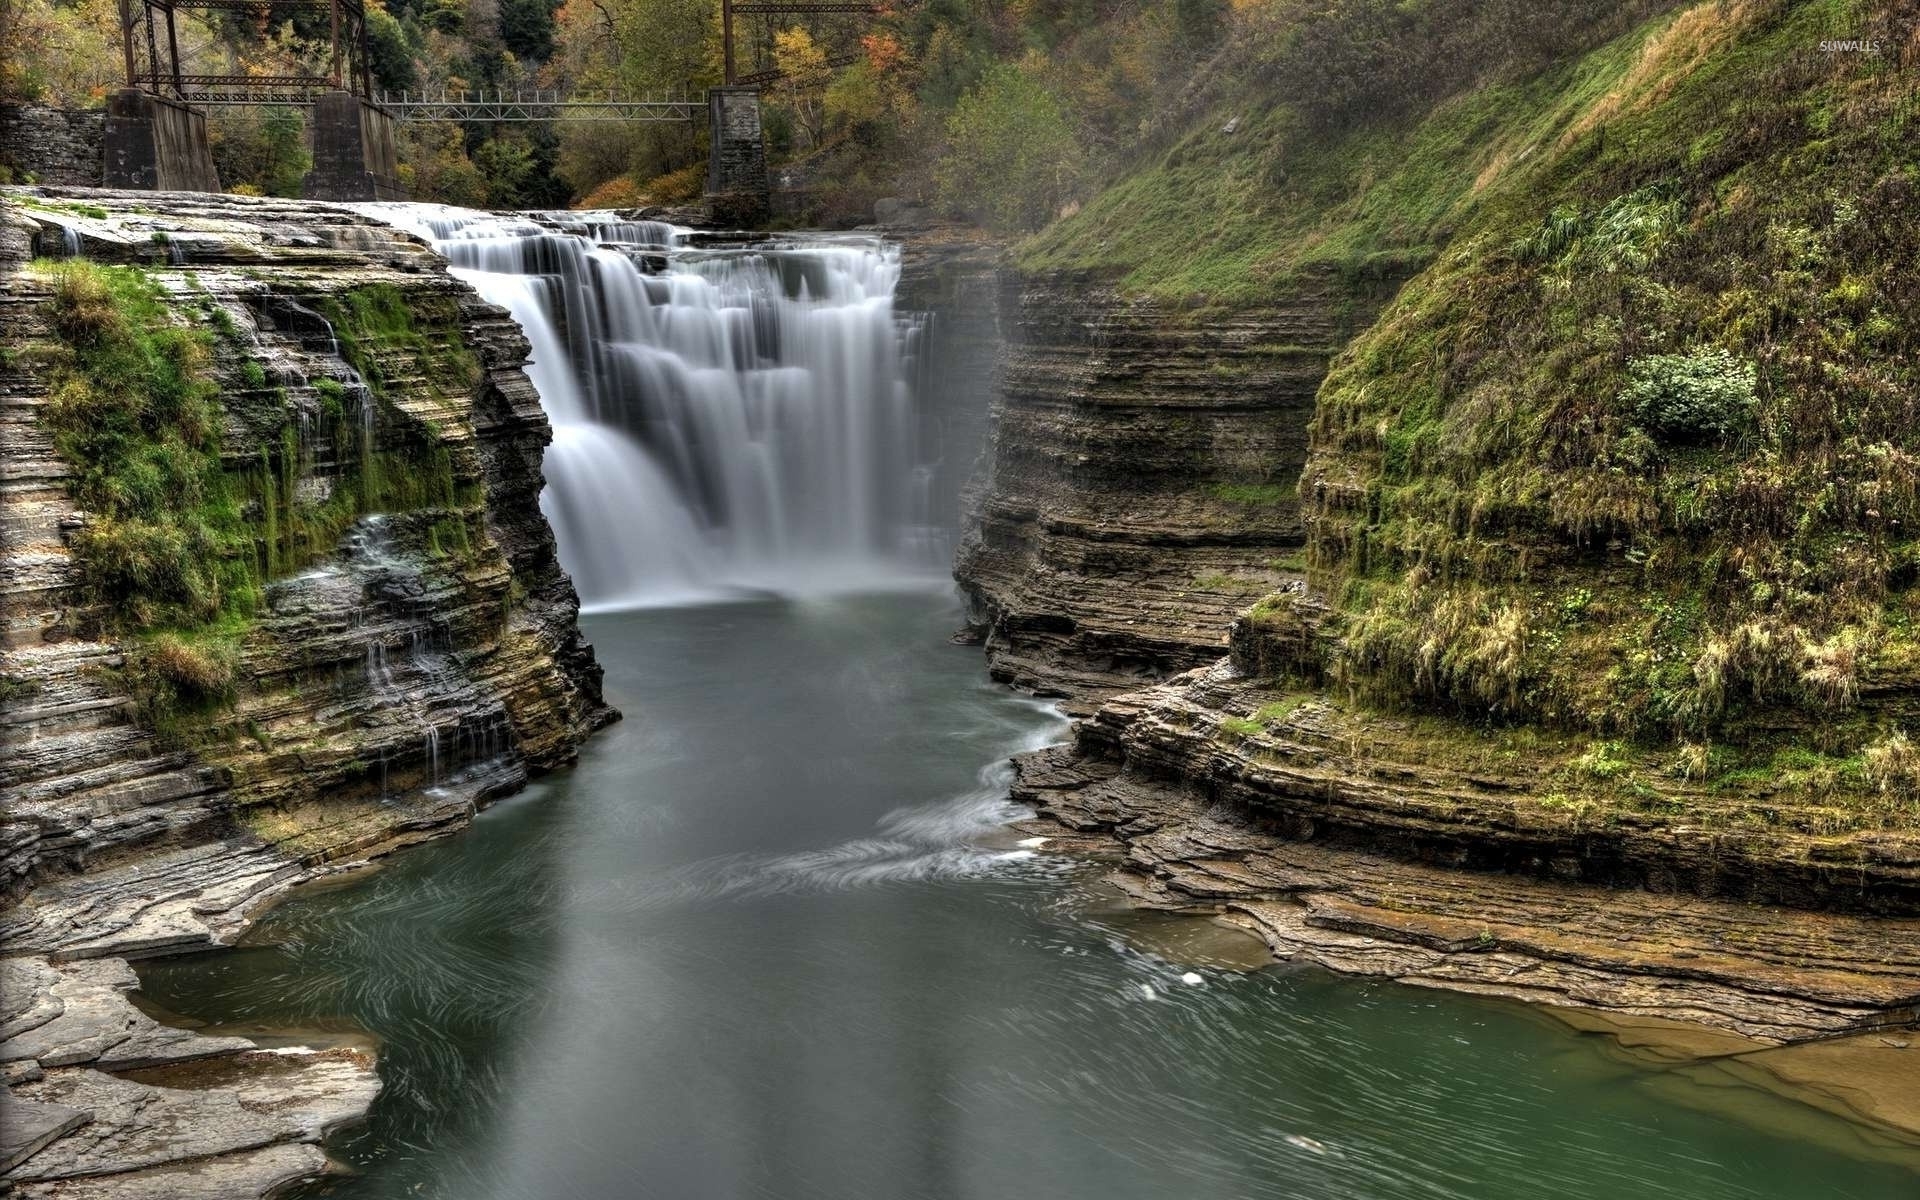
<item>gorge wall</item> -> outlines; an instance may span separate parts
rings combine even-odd
[[[1121,882],[1145,904],[1220,915],[1255,930],[1282,954],[1424,983],[1715,1025],[1769,1041],[1911,1023],[1920,1013],[1920,853],[1906,756],[1911,578],[1887,557],[1907,519],[1906,446],[1889,419],[1916,393],[1894,350],[1907,284],[1883,269],[1912,167],[1885,149],[1911,118],[1889,64],[1822,53],[1821,37],[1891,19],[1889,5],[1542,5],[1519,18],[1558,58],[1435,67],[1432,92],[1410,101],[1385,62],[1344,75],[1362,95],[1317,93],[1304,83],[1396,43],[1332,47],[1351,9],[1330,10],[1292,42],[1269,28],[1184,101],[1183,134],[1151,147],[1134,170],[1018,250],[1013,333],[978,514],[959,561],[997,675],[1091,712],[1071,746],[1023,759],[1015,793],[1042,813],[1033,830],[1122,863]],[[1407,17],[1466,39],[1498,15],[1462,3]],[[1708,393],[1729,399],[1728,426],[1682,430],[1671,414]],[[1290,43],[1339,62],[1285,61]],[[1357,296],[1330,284],[1375,279]]]
[[[983,464],[955,573],[968,593],[996,678],[1066,699],[1074,711],[1101,697],[1220,657],[1234,613],[1303,570],[1303,531],[1295,487],[1305,457],[1313,400],[1329,359],[1391,293],[1395,280],[1353,280],[1318,272],[1257,308],[1196,311],[1126,294],[1107,273],[1011,273],[1005,303],[1011,325],[993,419],[992,452]]]
[[[601,700],[598,667],[574,624],[578,605],[537,502],[548,423],[522,369],[528,344],[506,312],[483,303],[420,242],[341,208],[231,197],[12,190],[0,219],[0,438],[4,438],[0,778],[4,794],[0,1060],[12,1085],[8,1125],[46,1135],[8,1148],[15,1194],[38,1195],[115,1171],[114,1194],[251,1194],[320,1166],[319,1134],[364,1109],[377,1085],[367,1056],[350,1048],[292,1057],[155,1026],[121,997],[134,979],[116,960],[225,944],[260,906],[296,883],[463,825],[481,805],[572,759],[588,732],[616,716]],[[208,401],[215,429],[172,430],[155,411],[169,389]],[[191,484],[157,511],[139,495],[188,470]],[[90,437],[100,456],[78,462],[61,450]],[[128,379],[114,354],[146,364]]]

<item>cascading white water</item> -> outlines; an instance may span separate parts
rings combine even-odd
[[[900,266],[898,249],[876,238],[826,235],[712,249],[693,246],[684,229],[590,213],[561,213],[515,218],[438,206],[382,204],[361,209],[427,238],[482,296],[512,312],[533,346],[528,371],[554,428],[542,503],[586,607],[604,609],[679,602],[739,589],[800,593],[868,587],[933,576],[943,566],[945,539],[932,527],[909,368],[916,323],[892,307]]]

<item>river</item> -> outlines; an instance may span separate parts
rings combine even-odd
[[[609,696],[628,716],[590,743],[579,765],[488,811],[469,832],[407,853],[356,883],[301,893],[270,912],[241,949],[144,965],[144,994],[166,1007],[248,1030],[364,1028],[378,1041],[384,1090],[366,1127],[337,1136],[331,1150],[360,1173],[315,1190],[325,1196],[481,1200],[660,1197],[666,1200],[1265,1197],[1331,1200],[1913,1197],[1912,1173],[1849,1151],[1852,1131],[1805,1108],[1635,1065],[1519,1006],[1284,967],[1254,972],[1157,956],[1154,927],[1099,907],[1095,871],[988,836],[1004,816],[1004,755],[1060,734],[1048,710],[987,683],[977,650],[944,644],[960,610],[943,593],[903,591],[809,601],[771,600],[588,617],[586,627],[608,669]],[[1822,1142],[1790,1140],[1765,1130],[1783,1120]]]
[[[963,615],[944,574],[953,531],[942,527],[973,448],[942,445],[913,395],[921,319],[892,308],[901,255],[875,238],[789,238],[752,246],[703,247],[666,226],[591,216],[503,217],[418,206],[375,209],[434,240],[465,279],[517,316],[534,349],[529,371],[555,428],[543,504],[590,615],[582,619],[625,720],[590,741],[577,765],[486,811],[469,832],[406,853],[352,882],[304,890],[268,913],[239,949],[142,965],[145,1002],[263,1040],[372,1040],[385,1087],[366,1125],[336,1134],[330,1150],[354,1171],[315,1186],[317,1196],[470,1200],[954,1200],[1292,1197],[1307,1200],[1914,1197],[1916,1176],[1837,1119],[1694,1071],[1647,1068],[1526,1008],[1293,968],[1249,969],[1255,947],[1204,922],[1153,920],[1114,905],[1094,867],[1026,845],[1007,831],[1007,755],[1064,736],[1053,710],[990,684],[979,651],[946,642]]]

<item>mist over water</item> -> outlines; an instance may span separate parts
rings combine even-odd
[[[866,236],[815,236],[709,249],[690,244],[689,230],[566,212],[523,219],[429,205],[366,205],[364,210],[426,237],[482,296],[512,312],[533,347],[528,371],[554,428],[542,505],[558,537],[561,557],[589,611],[685,602],[747,591],[799,594],[872,589],[943,575],[951,538],[931,520],[933,464],[925,461],[911,380],[921,317],[895,312],[893,297],[900,273],[899,247]]]

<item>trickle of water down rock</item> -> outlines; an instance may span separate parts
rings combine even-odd
[[[930,515],[934,463],[918,461],[922,444],[911,380],[920,320],[893,308],[901,252],[876,237],[820,237],[711,248],[690,245],[689,231],[662,223],[619,221],[602,214],[498,215],[432,205],[366,205],[364,210],[426,237],[482,296],[512,312],[533,346],[528,370],[554,428],[542,504],[588,611],[682,602],[741,590],[798,594],[880,586],[940,574],[951,549]]]

